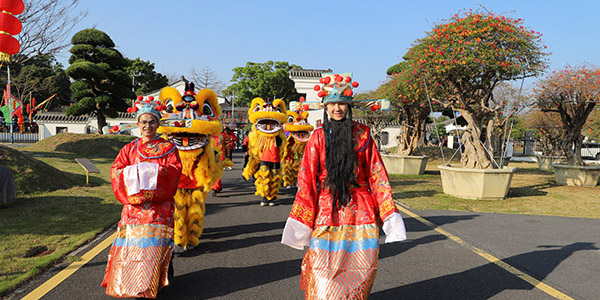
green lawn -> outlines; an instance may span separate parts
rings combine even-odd
[[[19,196],[17,203],[0,210],[0,273],[0,295],[12,290],[19,284],[65,258],[65,255],[72,251],[118,220],[122,206],[114,197],[110,184],[109,170],[113,159],[94,159],[90,160],[101,170],[101,174],[90,174],[90,186],[85,186],[85,171],[73,160],[77,155],[62,155],[54,156],[50,153],[45,153],[46,157],[36,157],[60,170],[76,175],[81,182],[81,186],[44,193],[37,193]]]
[[[395,199],[413,209],[421,210],[426,209],[487,212],[545,215],[592,218],[600,218],[600,186],[592,187],[581,187],[559,186],[554,183],[554,173],[550,171],[543,171],[538,169],[537,163],[517,162],[510,162],[509,166],[516,167],[517,171],[512,180],[508,196],[503,200],[470,200],[456,198],[443,193],[440,174],[437,166],[442,164],[441,159],[428,162],[425,175],[390,175],[391,182]]]

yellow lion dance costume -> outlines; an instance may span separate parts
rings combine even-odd
[[[278,195],[281,182],[281,160],[285,146],[286,140],[282,125],[287,120],[285,103],[280,99],[276,99],[272,102],[265,101],[261,98],[253,98],[248,112],[249,120],[252,124],[252,129],[249,135],[249,160],[241,175],[248,181],[252,175],[255,177],[256,195],[264,197],[261,201],[261,206],[271,206],[275,205],[274,201],[278,199]]]
[[[221,111],[215,92],[209,89],[203,89],[194,95],[194,83],[186,83],[186,89],[183,96],[174,88],[166,87],[161,90],[159,98],[166,107],[168,119],[177,120],[166,126],[160,126],[157,132],[163,134],[177,146],[183,167],[175,198],[174,227],[174,241],[177,246],[187,249],[197,246],[204,227],[203,222],[205,211],[205,198],[213,183],[220,178],[227,163],[218,162],[215,158],[215,148],[210,137],[219,135],[223,129],[219,118]]]
[[[287,120],[283,130],[289,133],[282,161],[283,167],[283,185],[288,189],[292,186],[296,186],[297,180],[298,172],[306,144],[314,127],[307,122],[308,112],[301,110],[297,112],[288,109],[287,114]]]

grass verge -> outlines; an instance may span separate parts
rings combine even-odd
[[[27,190],[19,190],[17,202],[0,209],[0,289],[0,297],[7,294],[37,274],[62,261],[74,261],[80,258],[66,256],[81,245],[95,237],[101,231],[118,221],[122,207],[114,197],[110,183],[110,168],[119,149],[132,138],[121,137],[111,138],[88,136],[84,137],[76,136],[58,135],[59,143],[51,138],[43,140],[50,145],[35,144],[29,147],[17,148],[20,154],[10,154],[2,164],[12,169],[19,187]],[[100,170],[101,174],[90,174],[89,186],[85,184],[85,172],[81,166],[75,162],[75,158],[89,158]],[[39,178],[63,183],[59,187],[46,188],[53,183],[44,184]],[[17,173],[26,171],[32,176],[24,178]]]
[[[509,166],[516,167],[517,171],[512,180],[508,196],[503,200],[472,200],[456,198],[443,193],[440,174],[437,166],[442,164],[441,160],[429,161],[424,175],[390,175],[391,184],[393,189],[395,199],[413,209],[422,210],[426,209],[480,212],[512,213],[521,214],[562,216],[569,217],[600,218],[600,186],[592,187],[581,187],[561,186],[554,184],[554,172],[538,170],[537,163],[517,162],[510,162]]]

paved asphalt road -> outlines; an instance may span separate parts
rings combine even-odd
[[[407,242],[380,245],[380,265],[370,299],[553,299],[562,295],[576,299],[600,299],[600,220],[588,219],[440,211],[403,211],[408,234]],[[159,292],[159,299],[303,299],[303,292],[299,289],[300,265],[304,252],[280,244],[281,233],[292,204],[295,190],[281,190],[280,205],[273,207],[260,207],[253,184],[241,179],[241,155],[235,152],[234,159],[236,164],[233,170],[224,172],[224,191],[216,197],[208,196],[205,229],[199,247],[174,257],[175,277],[172,285]],[[104,289],[99,286],[103,276],[108,247],[89,262],[46,294],[42,299],[112,299],[104,294]],[[41,276],[10,297],[19,300],[59,271],[58,268]],[[518,277],[526,278],[530,276],[542,282],[537,288]],[[98,241],[86,249],[91,249]],[[493,263],[495,257],[499,262]]]

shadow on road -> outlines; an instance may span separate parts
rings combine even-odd
[[[507,276],[508,272],[492,263],[488,264],[462,272],[430,279],[389,289],[371,294],[370,299],[397,299],[400,295],[402,299],[454,299],[458,300],[468,299],[481,300],[491,298],[505,290],[533,290],[533,286],[515,276]],[[577,251],[599,249],[591,243],[575,243],[565,246],[538,246],[542,248],[558,248],[552,249],[535,251],[510,257],[502,261],[510,264],[528,272],[532,276],[539,280],[543,280],[550,273],[563,261]]]
[[[301,260],[297,259],[246,267],[222,267],[212,268],[186,274],[175,278],[173,285],[160,294],[160,299],[209,299],[215,297],[221,297],[239,291],[274,282],[299,275]],[[282,295],[283,297],[278,299],[286,298]]]
[[[194,257],[206,253],[213,253],[230,251],[236,249],[246,248],[261,244],[273,243],[281,241],[281,234],[257,236],[233,239],[220,240],[224,238],[242,236],[240,235],[252,234],[274,230],[282,231],[286,222],[272,222],[270,223],[258,223],[205,229],[201,238],[200,245],[179,255],[181,257]],[[220,241],[211,241],[213,240],[218,240]]]
[[[441,226],[446,224],[450,224],[474,219],[480,216],[478,215],[475,214],[471,215],[449,216],[439,216],[423,217],[437,226]],[[410,232],[416,232],[429,231],[432,229],[419,221],[413,218],[409,217],[404,217],[403,219],[405,223],[406,230]]]

